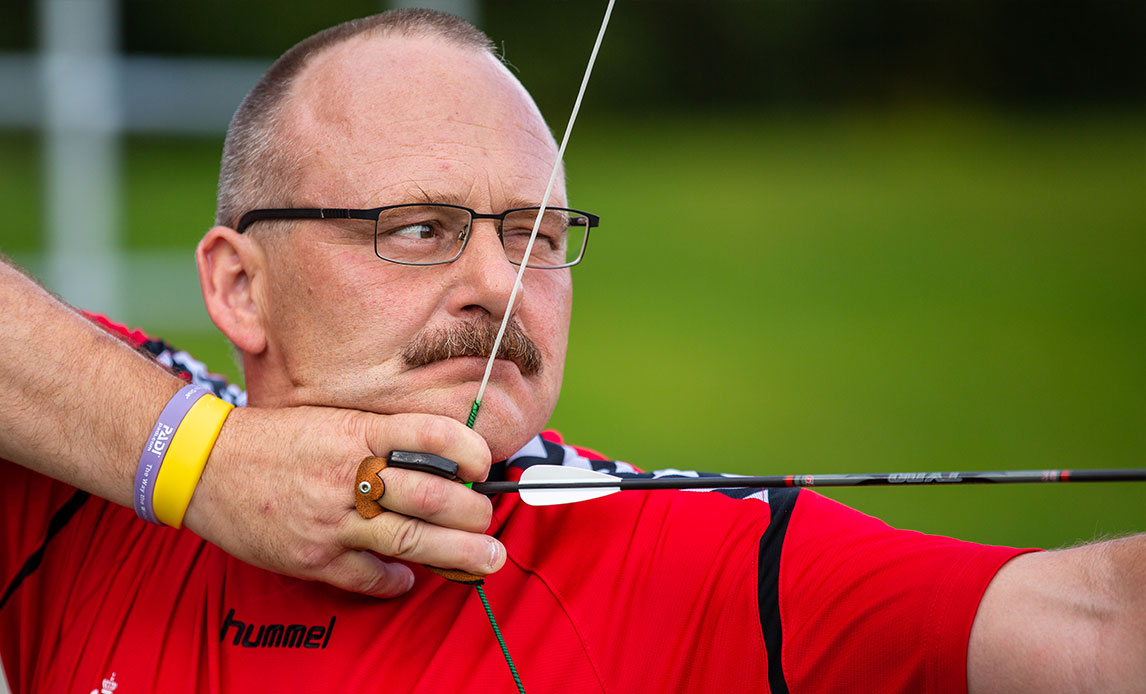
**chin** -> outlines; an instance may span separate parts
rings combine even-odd
[[[504,460],[519,450],[541,431],[551,411],[531,401],[523,407],[524,403],[511,399],[499,390],[495,391],[491,388],[487,392],[481,408],[475,421],[474,430],[484,438],[489,446],[494,462]],[[472,399],[466,403],[465,413],[468,417]]]
[[[382,414],[419,413],[443,416],[465,424],[477,395],[485,361],[472,358],[456,358],[405,372],[402,377],[369,387],[364,382],[356,397],[342,397],[340,402],[328,402],[323,404],[355,408]],[[474,430],[486,440],[495,461],[503,460],[519,450],[542,430],[553,410],[556,398],[550,395],[555,388],[550,375],[524,376],[513,363],[498,360],[475,422]]]
[[[493,462],[500,462],[505,460],[525,446],[539,431],[529,434],[523,435],[515,440],[504,436],[492,436],[482,431],[480,426],[475,426],[475,428],[486,440],[490,448],[491,454],[491,458]]]

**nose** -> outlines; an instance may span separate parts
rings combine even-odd
[[[449,265],[456,275],[456,292],[451,301],[451,311],[465,318],[478,317],[474,314],[483,314],[495,322],[503,321],[518,268],[509,262],[497,232],[498,220],[474,220],[469,232],[470,236],[460,257]],[[514,302],[513,312],[516,313],[524,298],[524,288],[521,288]]]

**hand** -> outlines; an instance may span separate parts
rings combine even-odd
[[[321,407],[270,409],[237,407],[226,421],[186,514],[185,526],[240,560],[272,571],[309,580],[320,580],[343,589],[383,597],[399,596],[413,587],[414,577],[408,565],[382,560],[375,553],[405,561],[485,575],[501,569],[507,555],[501,543],[485,534],[493,513],[489,499],[455,482],[426,473],[390,468],[381,473],[387,489],[380,502],[386,512],[372,520],[361,519],[354,507],[354,481],[357,464],[367,455],[386,456],[392,449],[434,453],[457,462],[462,481],[484,481],[492,458],[484,439],[460,423],[446,417],[418,414],[384,415]]]

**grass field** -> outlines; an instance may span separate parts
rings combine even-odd
[[[1146,462],[1146,178],[1142,114],[990,115],[972,109],[811,116],[619,117],[597,122],[587,114],[573,137],[569,157],[571,202],[603,216],[584,264],[575,269],[575,312],[563,397],[552,422],[570,439],[647,468],[670,467],[760,473],[1143,466]],[[1107,534],[1146,530],[1146,485],[853,490],[834,496],[900,526],[1007,544],[1059,546]],[[211,221],[218,141],[134,139],[125,142],[125,238],[133,249],[190,248]],[[7,213],[2,250],[28,253],[39,248],[36,143],[19,135],[0,136],[0,201]],[[227,347],[219,337],[186,330],[166,336],[234,376]]]

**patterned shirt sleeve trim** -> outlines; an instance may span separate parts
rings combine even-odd
[[[210,373],[204,363],[197,360],[185,351],[173,351],[170,346],[160,342],[164,349],[155,355],[157,360],[174,371],[179,375],[189,379],[192,384],[208,388],[217,397],[237,407],[246,406],[247,402],[247,396],[246,392],[234,384],[229,383],[224,376]]]
[[[126,325],[114,322],[102,315],[82,310],[83,315],[113,334],[119,336],[134,347],[150,355],[158,362],[189,383],[207,388],[217,397],[235,406],[245,406],[247,402],[247,394],[239,386],[229,383],[224,376],[210,373],[204,363],[195,359],[185,351],[177,350],[162,340],[150,337],[139,329],[131,330]]]
[[[523,470],[537,464],[563,465],[625,477],[658,479],[667,477],[735,479],[738,475],[667,469],[643,473],[628,462],[596,459],[584,455],[575,447],[538,435],[519,451],[508,459],[507,466]],[[691,492],[715,492],[734,499],[754,499],[768,504],[768,489],[732,488],[728,489],[696,489],[684,490]]]

